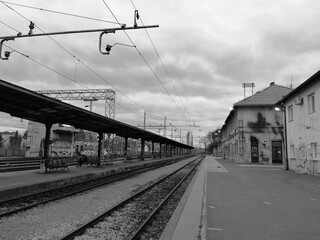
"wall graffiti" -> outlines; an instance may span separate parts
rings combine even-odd
[[[295,153],[294,155],[298,157],[296,158],[291,159],[291,161],[295,162],[295,169],[299,171],[306,171],[307,173],[316,174],[320,172],[320,162],[317,160],[313,159],[313,157],[310,144],[306,145],[304,143],[300,143],[298,147],[298,149],[295,149]]]
[[[248,124],[247,124],[249,128],[253,129],[255,132],[259,133],[263,133],[264,131],[263,127],[264,128],[270,126],[271,124],[267,122],[265,116],[264,118],[261,112],[258,112],[257,115],[257,120],[256,122],[250,121],[248,121]]]

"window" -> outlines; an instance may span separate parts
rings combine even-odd
[[[290,105],[288,108],[288,121],[293,121],[293,105]]]
[[[34,123],[30,123],[30,121],[28,125],[28,130],[30,130],[30,131],[34,130]]]
[[[27,139],[28,143],[33,144],[34,143],[33,140],[33,136],[29,136],[27,137],[28,141]]]
[[[290,145],[290,156],[291,158],[295,158],[294,147],[294,145]]]
[[[238,123],[239,121],[239,128],[243,128],[243,120],[239,120]]]
[[[311,154],[313,159],[317,158],[317,143],[311,143]]]
[[[313,92],[312,94],[308,95],[308,113],[310,114],[315,112],[315,97]]]

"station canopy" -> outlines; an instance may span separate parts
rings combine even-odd
[[[108,133],[115,134],[122,137],[126,137],[136,139],[143,139],[146,141],[151,141],[188,149],[192,149],[193,147],[167,138],[159,135],[121,122],[81,108],[63,102],[37,93],[22,87],[12,84],[0,79],[0,111],[8,113],[12,116],[46,124],[53,124],[58,123],[71,125],[77,128],[83,129],[99,133]]]

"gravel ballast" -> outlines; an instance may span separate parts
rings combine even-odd
[[[0,225],[1,239],[6,240],[21,239],[25,240],[30,239],[35,240],[54,239],[58,239],[86,222],[90,219],[108,209],[128,197],[135,191],[145,185],[177,169],[191,159],[189,159],[142,174],[132,178],[90,191],[54,202],[43,205],[9,217],[0,219]]]

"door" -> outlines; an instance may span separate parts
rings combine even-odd
[[[259,153],[258,144],[258,140],[254,139],[251,139],[251,162],[254,163],[259,163]]]
[[[282,163],[283,159],[282,161],[282,142],[280,141],[272,141],[272,163],[278,163],[278,164]]]

